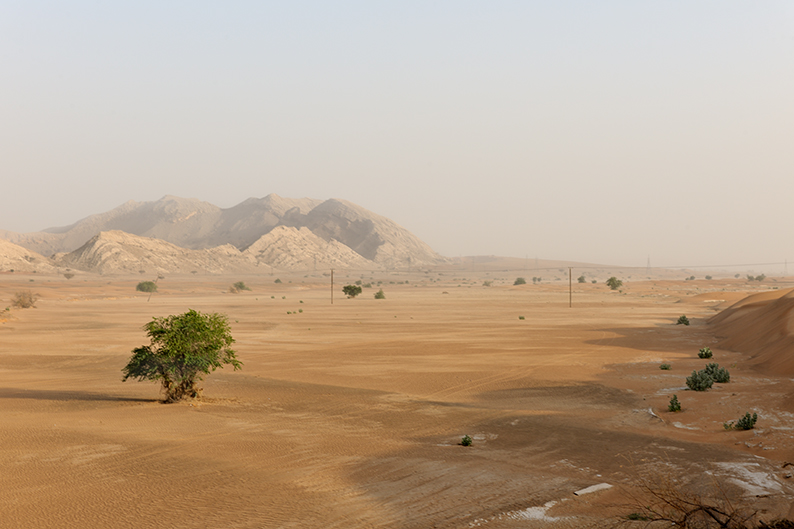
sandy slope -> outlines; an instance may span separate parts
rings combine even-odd
[[[703,476],[706,470],[725,480],[738,479],[750,503],[760,509],[788,510],[794,495],[781,463],[794,457],[790,426],[792,380],[755,372],[746,354],[719,349],[707,319],[719,302],[678,303],[696,292],[694,282],[629,283],[622,294],[609,292],[603,285],[577,285],[572,309],[568,307],[567,284],[481,287],[482,276],[390,275],[375,272],[363,279],[382,283],[387,299],[375,301],[369,288],[360,299],[329,299],[328,285],[319,277],[242,277],[206,282],[191,278],[162,281],[159,295],[134,294],[135,277],[110,281],[35,277],[34,286],[42,295],[38,310],[14,311],[0,326],[0,527],[398,527],[599,527],[610,514],[627,514],[618,488],[577,498],[572,492],[602,482],[628,486],[639,470],[666,468],[675,475]],[[206,380],[204,401],[163,406],[155,384],[120,382],[121,370],[133,347],[146,343],[140,327],[151,317],[188,310],[221,311],[229,315],[244,370],[217,372]],[[682,389],[684,377],[704,363],[695,356],[698,348],[710,343],[717,361],[731,367],[732,381],[700,395]],[[762,416],[755,432],[726,432],[721,424],[753,408]],[[1,274],[0,300],[31,284],[29,276]],[[225,293],[230,281],[244,278],[254,291],[236,295]],[[665,412],[671,393],[677,393],[685,408],[681,414]],[[672,325],[684,307],[694,324],[688,327]],[[457,444],[464,433],[474,437],[474,447],[464,448]],[[743,283],[724,282],[720,288],[743,289]],[[657,368],[663,360],[673,364],[671,372]]]

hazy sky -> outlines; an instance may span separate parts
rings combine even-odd
[[[287,197],[344,198],[397,221],[446,256],[496,254],[644,266],[649,255],[653,265],[756,263],[794,258],[794,2],[590,1],[317,1],[47,2],[3,0],[0,4],[0,230],[31,231],[67,224],[131,200],[155,200],[167,194],[199,198],[225,208],[272,192]]]

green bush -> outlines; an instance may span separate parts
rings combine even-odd
[[[584,275],[582,275],[577,278],[578,283],[586,283],[586,279]]]
[[[345,295],[349,298],[353,298],[362,293],[362,289],[360,286],[354,285],[345,285],[342,290]]]
[[[522,277],[518,277],[514,282],[514,286],[527,284],[525,278]]]
[[[381,288],[379,291],[374,294],[374,299],[385,299],[385,294],[383,290]]]
[[[483,282],[483,286],[486,287],[491,287],[493,282],[487,280]]]
[[[521,315],[519,315],[518,318],[520,320],[525,320],[525,316]]]
[[[279,284],[283,282],[278,278],[276,279],[275,279],[274,283]]]
[[[676,395],[673,395],[673,396],[670,401],[668,407],[668,411],[673,412],[677,412],[681,411],[681,405]]]
[[[610,289],[613,290],[618,290],[623,284],[623,282],[615,277],[616,276],[612,276],[605,282]]]
[[[593,284],[597,284],[597,280],[594,279],[590,282]]]
[[[735,422],[734,428],[738,430],[748,430],[753,429],[757,421],[758,417],[756,413],[752,413],[752,417],[748,411],[742,418]]]
[[[660,365],[660,369],[663,370],[670,370],[671,368],[671,364],[667,363],[663,363]]]
[[[707,280],[712,280],[712,276],[710,275],[706,275],[705,278]]]
[[[691,375],[686,378],[686,384],[692,391],[705,391],[711,388],[713,384],[713,380],[705,370],[693,371]]]
[[[473,443],[473,439],[468,435],[464,435],[462,439],[460,444],[463,446],[471,446]]]
[[[164,392],[166,402],[174,402],[186,397],[199,397],[202,390],[196,386],[203,376],[226,364],[232,365],[236,371],[242,366],[230,346],[234,343],[226,317],[217,313],[203,314],[192,309],[183,314],[156,318],[144,326],[151,341],[150,345],[136,348],[128,363],[122,370],[124,374],[123,381],[130,379],[160,381]]]
[[[690,325],[690,322],[688,318],[684,315],[683,315],[679,317],[676,323],[677,325],[681,325],[682,324],[687,326]]]
[[[136,289],[138,291],[150,293],[157,291],[157,284],[152,281],[144,281],[137,284]]]
[[[702,359],[708,359],[712,358],[713,354],[709,347],[704,347],[699,350],[698,357]]]
[[[719,383],[728,383],[730,380],[730,375],[727,369],[721,367],[716,363],[709,363],[704,370],[707,375],[711,377],[714,382]]]

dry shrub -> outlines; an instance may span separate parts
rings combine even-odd
[[[622,519],[617,521],[615,525],[621,527],[675,527],[685,529],[735,529],[794,528],[792,521],[782,520],[764,522],[759,519],[757,510],[752,507],[753,498],[744,497],[741,490],[735,487],[729,487],[713,478],[710,484],[683,483],[672,478],[669,472],[662,471],[653,475],[645,474],[638,478],[635,490],[627,492],[631,502],[627,507]]]
[[[23,309],[28,308],[35,308],[35,302],[39,299],[39,295],[34,293],[28,289],[24,291],[19,291],[15,293],[12,299],[12,306]]]

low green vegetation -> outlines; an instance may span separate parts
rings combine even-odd
[[[689,320],[685,315],[681,315],[678,319],[676,323],[676,325],[686,325],[686,326],[690,325],[690,321]]]
[[[280,284],[283,282],[278,278],[274,280],[274,283],[279,284]]]
[[[362,292],[362,287],[357,285],[345,285],[342,290],[345,295],[349,298],[354,298]]]
[[[752,415],[748,412],[742,417],[736,421],[730,421],[723,424],[724,428],[727,430],[748,430],[753,429],[756,423],[758,418],[757,413],[753,413]]]
[[[383,290],[381,288],[379,291],[374,294],[374,299],[385,299],[385,294]]]
[[[660,369],[663,370],[671,370],[671,364],[667,363],[663,363],[660,365]]]
[[[623,286],[623,282],[614,276],[613,276],[608,279],[605,282],[608,287],[612,290],[617,290],[621,287]]]
[[[514,286],[527,284],[525,278],[521,277],[517,277],[514,282]]]
[[[463,446],[472,446],[473,442],[473,439],[468,435],[464,435],[462,439],[460,444]]]
[[[520,320],[525,320],[525,316],[521,315],[519,315],[518,318]]]
[[[584,275],[582,275],[577,278],[578,283],[586,283],[586,279]]]
[[[682,408],[680,402],[675,394],[674,394],[672,398],[670,400],[668,407],[668,411],[673,412],[680,412]]]
[[[157,291],[157,284],[152,281],[144,281],[137,284],[136,290],[141,292],[152,293]]]
[[[721,367],[716,363],[709,363],[704,370],[707,375],[711,377],[714,382],[719,383],[728,383],[730,380],[730,374],[727,369]]]
[[[705,347],[700,349],[698,353],[698,357],[702,359],[708,359],[712,358],[713,354],[710,348],[709,347]]]
[[[705,370],[701,370],[699,371],[693,371],[691,375],[686,378],[686,384],[692,391],[705,391],[711,388],[713,384],[713,380]]]

